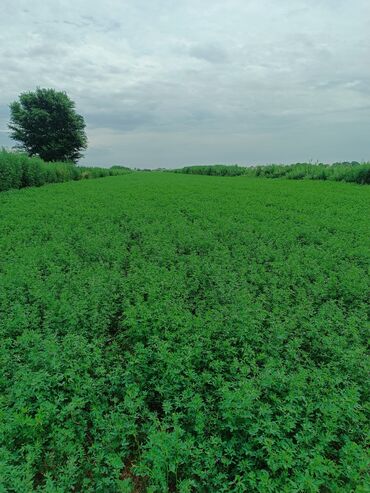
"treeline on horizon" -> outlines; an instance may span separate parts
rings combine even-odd
[[[139,170],[117,165],[108,168],[77,166],[73,163],[63,162],[47,162],[38,157],[30,157],[26,153],[9,151],[5,149],[0,149],[0,192],[12,189],[18,189],[33,186],[40,186],[45,184],[120,175],[136,171],[154,171],[156,170]],[[221,164],[188,166],[178,169],[166,170],[161,168],[155,171],[162,171],[189,174],[215,176],[242,176],[272,178],[304,179],[340,181],[362,184],[370,184],[370,163],[360,163],[355,161],[330,164],[316,163],[299,163],[287,165],[279,164],[263,165],[247,167],[236,165],[225,165]]]
[[[74,180],[98,178],[125,174],[131,172],[130,168],[119,166],[113,166],[109,168],[76,166],[72,163],[64,162],[46,162],[38,157],[29,157],[26,153],[12,152],[2,149],[0,152],[0,191],[4,191],[12,189],[18,189],[33,186],[40,186],[49,183],[65,182]]]
[[[224,165],[220,164],[212,165],[189,166],[171,171],[178,173],[217,176],[249,176],[269,178],[306,179],[321,180],[342,181],[363,184],[370,184],[370,163],[360,163],[353,161],[330,164],[316,163],[299,163],[287,165],[276,164],[247,167],[236,165]]]

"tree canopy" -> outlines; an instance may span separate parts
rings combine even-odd
[[[16,147],[25,151],[31,156],[37,155],[46,161],[70,161],[75,163],[84,155],[80,152],[87,148],[87,139],[85,131],[85,123],[83,117],[75,112],[75,104],[66,93],[46,88],[38,88],[33,92],[26,92],[21,94],[18,101],[10,103],[10,111],[11,115],[9,125],[11,138],[19,142]]]

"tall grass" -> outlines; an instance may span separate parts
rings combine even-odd
[[[174,171],[179,173],[221,176],[237,176],[241,175],[254,176],[269,178],[306,179],[326,180],[352,182],[363,184],[370,184],[370,163],[346,162],[329,165],[325,164],[298,163],[290,165],[279,165],[275,164],[262,166],[248,167],[243,167],[236,165],[230,165],[190,166]]]
[[[370,184],[370,163],[361,163],[354,162],[350,163],[346,162],[344,163],[336,163],[331,165],[319,163],[320,164],[303,163],[299,163],[291,165],[272,165],[249,168],[247,174],[270,178],[277,178],[284,177],[288,179],[302,179],[325,180],[352,182],[363,184]]]
[[[175,172],[189,174],[209,175],[220,176],[237,176],[246,174],[248,168],[237,166],[239,165],[228,165],[217,164],[213,165],[201,166],[203,165],[195,166],[189,166],[178,170],[174,170]]]
[[[127,173],[132,171],[128,168],[117,166],[110,168],[86,167],[78,167],[71,163],[61,162],[54,162],[48,163],[37,157],[30,157],[25,154],[16,152],[10,152],[3,149],[0,152],[0,191],[15,189],[32,186],[39,186],[48,183],[62,182],[90,178],[95,178],[118,175]]]

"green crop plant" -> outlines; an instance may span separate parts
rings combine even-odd
[[[5,493],[228,492],[293,493],[366,492],[368,487],[368,437],[369,361],[367,357],[369,280],[369,187],[326,180],[273,180],[242,176],[231,179],[158,172],[146,172],[95,180],[82,180],[0,193],[0,491]]]

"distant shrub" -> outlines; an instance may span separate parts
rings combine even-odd
[[[362,184],[370,184],[370,163],[346,162],[329,165],[321,163],[316,164],[306,163],[298,163],[290,165],[279,165],[275,164],[251,167],[243,167],[236,165],[219,165],[197,166],[190,166],[174,171],[178,173],[219,176],[238,176],[243,175],[270,178],[284,178],[296,180],[306,179],[339,181],[352,182]]]
[[[52,183],[91,178],[98,178],[108,176],[114,176],[129,173],[131,170],[125,167],[117,166],[110,168],[88,167],[80,167],[76,166],[72,163],[62,162],[52,162],[48,163],[37,157],[28,157],[25,153],[11,152],[4,150],[0,150],[0,191],[33,186],[40,186],[47,183]]]
[[[241,175],[246,174],[247,168],[241,167],[237,165],[226,165],[216,164],[218,165],[198,166],[191,166],[185,167],[180,170],[175,170],[175,172],[190,174],[208,175],[221,176],[237,176]]]

